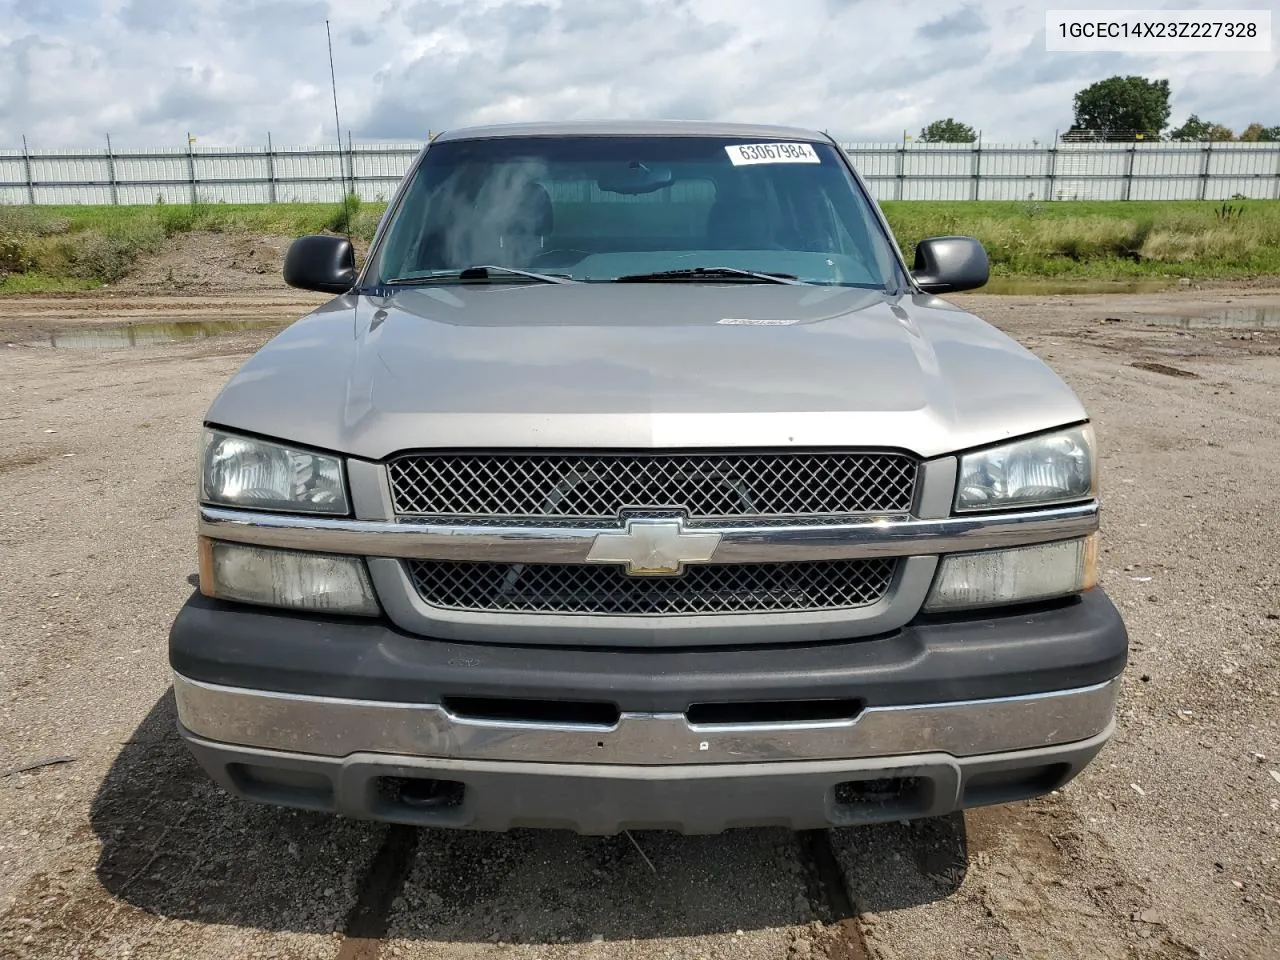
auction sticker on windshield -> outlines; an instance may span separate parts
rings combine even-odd
[[[820,159],[809,143],[770,142],[766,143],[727,145],[725,148],[731,162],[734,166],[766,163],[821,163]]]

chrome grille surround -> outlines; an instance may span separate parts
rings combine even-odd
[[[692,525],[702,520],[737,518],[821,518],[911,511],[915,493],[919,462],[904,454],[852,451],[798,452],[613,452],[521,453],[420,453],[397,456],[387,463],[393,510],[400,517],[465,518],[469,522],[557,519],[593,523],[614,523],[625,510],[680,510]]]
[[[898,562],[893,581],[882,600],[857,608],[671,616],[644,616],[532,613],[448,609],[425,602],[415,585],[406,561],[437,560],[455,563],[584,564],[599,533],[621,529],[621,517],[595,523],[549,517],[521,522],[487,518],[396,516],[386,464],[396,453],[378,461],[347,460],[355,517],[333,518],[200,506],[198,533],[214,539],[285,549],[364,556],[379,599],[390,621],[403,631],[447,640],[508,645],[686,649],[803,643],[884,635],[905,625],[918,613],[933,580],[939,554],[1010,547],[1087,535],[1098,529],[1098,502],[967,516],[951,516],[958,463],[954,456],[919,461],[914,508],[904,513],[812,518],[730,518],[686,522],[686,528],[720,532],[721,540],[712,564],[739,565],[891,558]],[[628,516],[671,515],[681,510],[626,511]]]
[[[822,525],[836,518],[909,512],[914,500],[918,463],[907,455],[870,452],[631,452],[593,451],[550,453],[519,451],[508,453],[437,452],[402,455],[387,462],[393,509],[401,523],[454,522],[464,525],[525,524],[547,527],[621,526],[629,519],[678,515],[689,530],[704,526]],[[661,617],[852,610],[878,603],[889,591],[899,565],[894,557],[826,561],[691,565],[679,577],[630,577],[622,566],[547,562],[515,563],[409,558],[404,567],[421,601],[433,608],[467,613]]]
[[[887,594],[899,566],[896,558],[771,563],[690,565],[679,577],[629,577],[621,566],[576,564],[518,564],[424,560],[406,560],[407,571],[422,601],[434,607],[470,612],[582,614],[600,616],[678,616],[855,609],[876,603]]]

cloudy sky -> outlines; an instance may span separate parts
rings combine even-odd
[[[1072,93],[1096,80],[1121,72],[1171,80],[1175,125],[1192,112],[1238,130],[1253,120],[1280,125],[1280,48],[1269,53],[1136,55],[1044,52],[1044,11],[1108,7],[1105,1],[982,0],[968,5],[920,0],[221,0],[0,0],[0,147],[18,146],[23,133],[33,147],[98,146],[109,132],[117,145],[182,145],[189,130],[202,145],[258,145],[271,133],[277,144],[308,144],[332,139],[334,126],[323,21],[331,18],[343,124],[359,140],[422,140],[428,131],[475,122],[599,117],[713,119],[792,123],[826,129],[843,140],[892,140],[948,115],[981,129],[987,141],[1045,140],[1070,125]],[[1273,0],[1145,0],[1124,5],[1151,8],[1274,8]]]

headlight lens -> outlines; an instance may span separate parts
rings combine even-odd
[[[1037,601],[1080,593],[1093,587],[1096,583],[1097,534],[1083,538],[1015,548],[949,555],[942,559],[925,607],[930,612],[965,609]]]
[[[307,513],[348,514],[349,506],[340,459],[279,444],[244,437],[206,428],[203,445],[201,499],[205,502],[227,506]]]
[[[957,512],[1057,503],[1086,499],[1094,495],[1096,480],[1092,427],[1085,425],[964,455],[961,459],[955,505]]]
[[[380,611],[363,559],[356,557],[308,553],[217,541],[200,538],[200,588],[202,593],[217,598],[284,608],[363,616],[378,616]]]

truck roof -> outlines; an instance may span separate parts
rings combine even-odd
[[[497,124],[462,128],[445,132],[436,137],[437,141],[539,136],[656,136],[661,137],[704,136],[811,142],[830,142],[825,134],[807,129],[787,126],[703,121],[656,120],[645,121],[587,120],[553,122]]]

